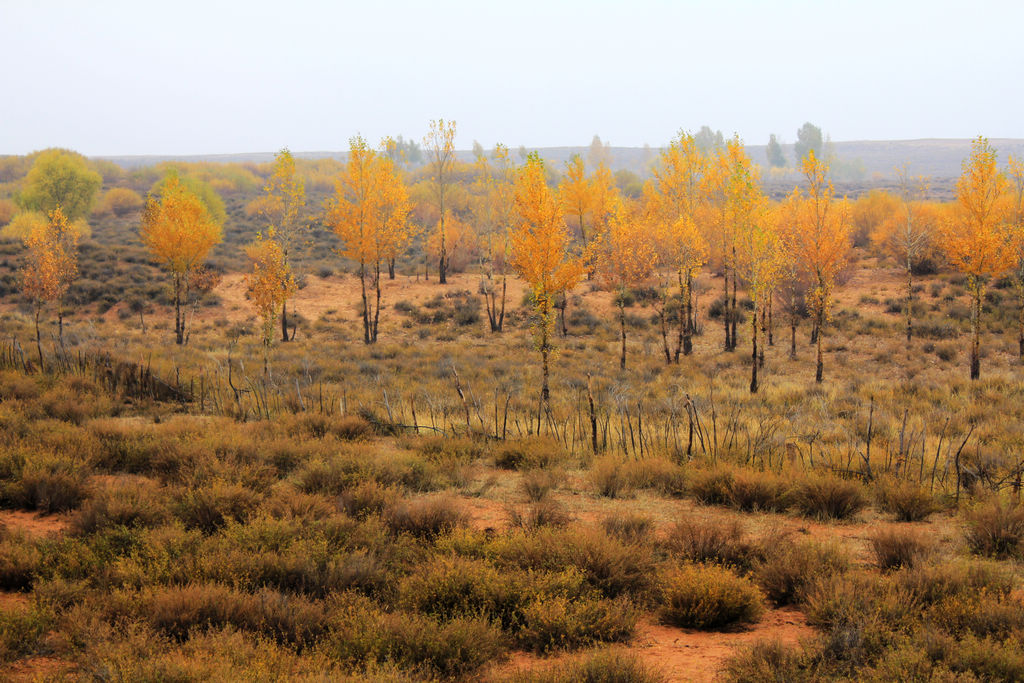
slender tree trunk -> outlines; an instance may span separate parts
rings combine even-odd
[[[912,312],[913,290],[913,275],[911,262],[908,255],[906,266],[907,278],[906,311],[906,339],[909,353],[909,346],[912,340]]]
[[[286,300],[282,302],[281,319],[281,325],[282,341],[286,342],[290,341],[288,328],[287,315],[287,302]]]
[[[732,350],[732,342],[729,336],[729,269],[727,265],[723,277],[725,281],[725,297],[722,302],[722,320],[725,327],[725,344],[722,348],[727,351]]]
[[[379,316],[381,305],[382,287],[380,262],[378,259],[375,263],[374,278],[374,283],[376,294],[376,299],[372,327],[371,342],[376,343],[378,336]]]
[[[768,329],[767,333],[768,337],[768,346],[774,346],[773,329],[773,307],[774,291],[770,291],[768,296],[767,303],[768,325]]]
[[[816,374],[815,379],[817,383],[823,382],[823,363],[822,340],[822,330],[824,314],[823,306],[816,316],[816,354],[817,358],[816,367]]]
[[[730,350],[735,350],[738,346],[737,327],[739,315],[737,305],[738,273],[734,267],[732,273],[733,287],[732,291],[730,319],[731,329],[731,337],[730,335],[731,346]],[[736,251],[734,246],[733,251],[733,262],[736,263]]]
[[[1018,274],[1018,281],[1017,285],[1018,291],[1018,335],[1019,359],[1024,361],[1024,283],[1021,279],[1022,275]]]
[[[566,322],[566,311],[568,303],[568,296],[566,292],[561,299],[561,306],[558,307],[559,311],[560,332],[562,337],[566,337],[568,333]]]
[[[549,344],[550,312],[550,301],[546,301],[542,306],[541,315],[541,339],[540,348],[542,356],[542,386],[541,397],[542,407],[546,409],[549,407],[549,400],[550,396],[549,387]]]
[[[762,340],[767,339],[767,306],[763,304],[761,305],[760,320],[760,331]],[[763,340],[762,342],[758,350],[758,362],[759,368],[763,368],[765,360],[764,345]],[[758,307],[755,302],[754,312],[753,313],[756,322],[758,315]]]
[[[362,308],[362,314],[364,330],[364,344],[371,344],[370,331],[370,317],[369,302],[366,289],[366,269],[364,263],[360,263],[359,274],[361,286]]]
[[[395,271],[395,265],[396,259],[393,257],[387,260],[388,274],[390,280],[395,280],[396,276]]]
[[[695,326],[694,311],[692,295],[692,270],[687,270],[685,284],[685,334],[683,340],[683,354],[689,356],[692,352],[693,348],[692,341],[692,337],[696,330]],[[684,313],[682,300],[680,306],[679,314],[681,317]]]
[[[619,313],[621,340],[620,369],[625,370],[626,368],[626,339],[627,335],[626,331],[625,312],[625,308],[623,298],[623,292],[620,291]]]
[[[181,276],[176,275],[174,282],[175,325],[176,345],[184,345],[184,323],[181,311]]]
[[[43,372],[44,366],[43,353],[41,347],[40,319],[42,307],[40,303],[36,302],[34,319],[35,323],[35,337],[39,362],[40,372]]]
[[[682,268],[677,272],[679,288],[679,298],[677,314],[678,331],[674,356],[674,362],[678,363],[680,355],[686,344],[686,338],[688,322],[684,318],[683,302],[685,294],[686,286]],[[666,306],[669,301],[666,297]]]
[[[797,323],[794,315],[791,319],[791,337],[790,360],[797,360],[797,348],[796,341]]]
[[[672,356],[668,341],[667,310],[668,300],[668,295],[667,290],[663,290],[662,295],[662,303],[659,312],[659,319],[664,353],[667,365],[672,364]]]
[[[980,324],[981,302],[982,292],[979,284],[975,284],[972,290],[972,308],[971,315],[972,335],[970,359],[970,380],[976,380],[980,378]]]
[[[758,393],[758,368],[759,364],[758,353],[758,337],[757,333],[758,329],[757,312],[755,307],[754,315],[752,319],[751,329],[752,335],[751,376],[750,389],[750,393]]]
[[[503,329],[503,322],[505,313],[507,289],[507,277],[503,275],[502,278],[502,289],[500,313],[499,312],[497,330],[500,333]]]
[[[63,306],[62,302],[58,302],[58,318],[59,340],[59,344],[63,352],[64,349],[64,337],[63,333],[64,329],[63,318]]]

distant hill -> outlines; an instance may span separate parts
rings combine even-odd
[[[930,176],[937,181],[949,180],[960,175],[961,163],[969,154],[971,139],[920,139],[915,140],[865,141],[831,142],[831,150],[836,160],[834,167],[838,181],[876,185],[892,179],[896,166],[906,163],[911,174]],[[107,156],[97,157],[131,168],[167,161],[238,163],[263,163],[273,160],[274,152],[209,155],[177,155]],[[642,147],[606,147],[609,163],[613,170],[626,169],[646,176],[653,161],[657,158],[658,148]],[[574,154],[589,155],[589,146],[542,147],[537,150],[545,159],[560,166]],[[995,138],[990,140],[1004,163],[1009,154],[1024,158],[1024,139]],[[296,152],[297,157],[310,159],[323,158],[345,159],[345,151]],[[766,166],[766,145],[747,145],[747,152],[756,163]],[[782,146],[787,159],[793,164],[793,144]],[[458,151],[460,160],[469,161],[473,159],[471,151]],[[513,148],[513,157],[519,159],[519,152]],[[781,178],[776,182],[789,182]]]

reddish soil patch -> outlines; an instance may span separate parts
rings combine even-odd
[[[24,682],[61,679],[68,674],[73,665],[66,661],[48,656],[34,656],[10,663],[1,680],[13,682]]]
[[[23,593],[5,592],[0,592],[0,611],[23,611],[29,606],[30,602],[29,596]]]
[[[792,607],[769,610],[759,623],[745,630],[728,632],[708,632],[680,629],[647,621],[638,624],[636,635],[626,650],[635,654],[647,665],[658,670],[670,681],[705,682],[715,681],[725,661],[743,648],[763,640],[774,640],[789,645],[796,645],[815,634],[814,629],[807,625],[803,614]],[[527,653],[516,652],[508,661],[492,670],[491,674],[499,677],[517,671],[544,668],[580,657],[579,652],[543,658]]]
[[[792,608],[782,608],[769,611],[759,623],[747,630],[732,632],[707,632],[679,629],[654,623],[641,623],[630,649],[638,654],[644,662],[661,670],[672,681],[713,681],[726,660],[741,648],[762,640],[776,640],[788,645],[794,645],[814,635],[814,629],[807,625],[803,614]]]
[[[42,515],[34,512],[11,510],[2,510],[0,514],[0,526],[10,530],[20,531],[30,536],[44,536],[60,534],[68,527],[69,522],[66,517],[55,515]]]

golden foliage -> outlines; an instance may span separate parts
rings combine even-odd
[[[268,347],[273,341],[276,322],[286,300],[294,296],[297,286],[281,245],[277,240],[258,235],[255,241],[245,248],[252,262],[252,270],[246,277],[246,287],[251,301],[262,321],[263,343]]]
[[[25,264],[20,272],[22,292],[32,300],[37,309],[47,303],[56,303],[62,300],[78,272],[77,262],[78,234],[58,206],[50,215],[49,220],[34,225],[24,241],[27,250]]]
[[[176,275],[184,275],[199,267],[213,247],[222,240],[222,227],[212,219],[202,201],[182,184],[177,177],[169,176],[163,186],[160,197],[151,196],[147,201],[143,215],[140,233],[143,242],[157,261]]]
[[[111,214],[120,217],[130,214],[142,208],[144,200],[138,193],[130,189],[117,187],[109,190],[103,195],[93,212],[97,214]]]

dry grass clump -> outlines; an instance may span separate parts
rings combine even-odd
[[[735,475],[733,470],[724,468],[715,468],[707,470],[697,470],[691,473],[688,488],[691,495],[699,502],[706,505],[728,505],[732,500],[732,492]]]
[[[501,469],[517,470],[545,469],[565,462],[567,455],[563,446],[553,439],[539,436],[516,440],[502,441],[492,449],[495,466]]]
[[[10,470],[5,481],[0,481],[0,507],[16,508],[51,513],[64,512],[78,507],[88,496],[85,470],[69,462],[52,457],[28,460],[19,457],[8,461],[3,468]]]
[[[31,588],[37,574],[40,570],[43,560],[42,554],[35,544],[23,535],[0,529],[0,590],[11,591],[23,591]]]
[[[410,501],[398,500],[382,511],[382,515],[387,528],[394,534],[408,534],[419,539],[431,539],[468,523],[468,517],[459,503],[451,496],[443,495]]]
[[[876,503],[881,510],[894,515],[897,521],[908,522],[924,521],[931,514],[938,511],[939,507],[933,495],[922,486],[908,481],[879,482],[876,489]]]
[[[868,502],[862,486],[855,482],[832,476],[820,476],[810,475],[795,484],[791,490],[792,504],[802,515],[825,520],[844,520],[851,519],[867,506]]]
[[[534,469],[525,472],[522,476],[520,483],[520,488],[528,500],[532,502],[538,502],[544,499],[549,493],[557,488],[560,477],[559,473],[550,470],[540,469]]]
[[[753,577],[769,599],[776,605],[784,605],[801,602],[805,599],[807,590],[813,581],[845,572],[850,567],[850,558],[835,544],[823,544],[808,540],[794,542],[789,539],[781,539],[776,543],[766,544],[764,557],[754,564]]]
[[[611,499],[630,497],[635,489],[635,481],[626,464],[620,457],[609,455],[596,460],[589,471],[588,475],[598,494]]]
[[[34,653],[39,647],[46,634],[53,626],[53,616],[37,609],[23,610],[6,610],[0,609],[0,662],[11,662],[17,659]]]
[[[342,509],[349,515],[358,519],[363,519],[372,514],[379,514],[391,506],[396,504],[399,498],[399,491],[391,487],[382,485],[375,481],[371,480],[359,483],[343,492],[339,498]]]
[[[174,514],[188,528],[195,528],[210,534],[231,521],[242,522],[255,512],[261,501],[261,497],[253,491],[240,484],[217,480],[207,485],[184,489],[178,496],[172,507]]]
[[[739,510],[746,512],[764,511],[771,512],[781,512],[789,507],[788,484],[781,476],[768,472],[761,472],[741,469],[736,471],[733,477],[729,493],[729,504]]]
[[[534,529],[542,527],[565,527],[574,520],[564,504],[556,500],[550,499],[543,499],[536,502],[530,503],[523,511],[516,508],[509,508],[509,522],[512,526],[527,529]]]
[[[888,570],[914,567],[926,559],[933,552],[933,545],[930,539],[922,531],[891,526],[878,529],[871,533],[869,540],[876,562],[881,569]]]
[[[810,663],[807,654],[800,649],[788,646],[777,640],[758,641],[726,661],[721,679],[728,683],[763,683],[769,681],[785,683],[813,680],[813,672],[809,671]]]
[[[654,529],[653,519],[646,515],[626,511],[622,513],[607,517],[602,522],[602,526],[607,534],[627,544],[644,544],[650,539]]]
[[[758,552],[754,545],[747,541],[742,527],[737,520],[700,519],[695,517],[690,517],[676,522],[668,531],[665,545],[669,551],[687,561],[697,563],[711,563],[739,567],[748,567]]]
[[[151,527],[165,523],[171,517],[165,501],[166,493],[153,482],[131,478],[125,478],[95,492],[91,498],[84,503],[73,518],[72,527],[76,533],[89,534],[113,526],[136,527],[134,526]]]
[[[527,605],[523,614],[524,623],[517,636],[517,642],[523,647],[539,652],[548,652],[561,649],[574,649],[599,643],[622,642],[630,639],[635,629],[637,614],[630,601],[622,597],[612,600],[589,596],[570,598],[558,595],[549,597],[543,597]]]
[[[600,650],[581,659],[576,659],[537,670],[520,671],[501,679],[501,683],[662,683],[667,680],[662,673],[646,665],[634,654],[618,649]]]
[[[999,558],[1020,557],[1024,552],[1024,505],[1016,504],[1004,504],[997,500],[971,510],[966,516],[967,526],[964,536],[972,552],[981,555]]]
[[[627,470],[634,486],[641,489],[650,489],[664,496],[677,498],[685,495],[687,484],[687,472],[684,467],[664,457],[645,457],[629,464]]]
[[[711,565],[689,565],[668,573],[662,578],[659,590],[659,617],[664,623],[680,627],[707,630],[717,630],[756,622],[764,612],[763,595],[753,583],[728,569]]]

